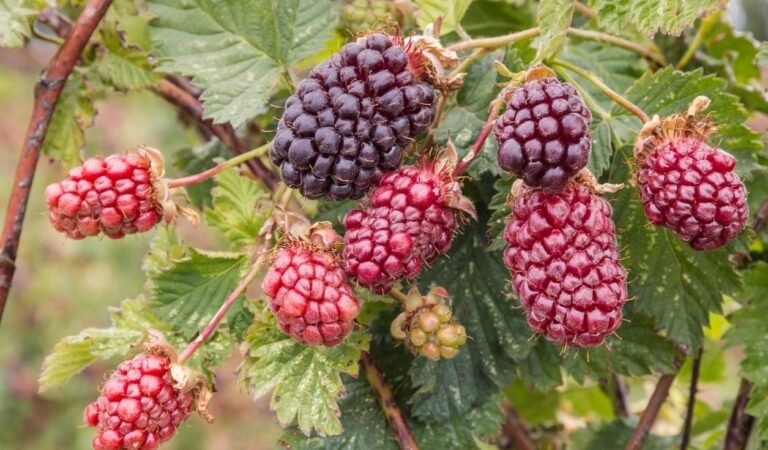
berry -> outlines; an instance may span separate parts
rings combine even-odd
[[[102,233],[115,240],[129,234],[148,231],[159,222],[163,214],[162,208],[155,196],[154,184],[156,177],[154,163],[146,151],[141,151],[125,155],[112,155],[105,158],[93,157],[86,160],[81,165],[70,170],[68,177],[61,181],[49,185],[44,192],[49,212],[49,219],[54,228],[73,239],[81,239]]]
[[[412,279],[419,273],[423,264],[432,262],[438,255],[447,251],[451,244],[456,225],[453,209],[459,206],[455,202],[461,197],[454,194],[459,186],[450,179],[449,172],[438,170],[433,162],[423,162],[416,166],[407,166],[384,176],[371,194],[369,203],[365,208],[349,211],[344,219],[345,235],[344,261],[347,273],[362,285],[381,294],[388,292],[394,283],[402,279]]]
[[[540,187],[549,192],[558,192],[564,188],[568,180],[575,176],[587,163],[591,149],[589,130],[591,114],[576,90],[569,83],[560,83],[555,77],[527,81],[523,86],[512,91],[507,104],[507,110],[496,120],[494,132],[498,143],[498,164],[504,170],[513,173],[531,187]]]
[[[270,268],[263,281],[262,288],[269,299],[269,307],[276,316],[281,330],[302,344],[333,346],[340,343],[350,331],[359,312],[359,303],[347,281],[346,275],[337,259],[331,252],[318,249],[305,242],[292,240],[279,249]]]
[[[434,361],[441,359],[452,359],[458,354],[460,346],[464,344],[467,338],[465,328],[457,322],[450,309],[445,303],[446,292],[441,288],[434,288],[426,296],[422,296],[414,287],[408,294],[404,310],[391,324],[391,333],[395,338],[404,342],[413,353],[422,355]]]
[[[306,198],[326,197],[331,200],[360,199],[383,173],[397,169],[403,160],[404,150],[417,135],[424,131],[433,120],[435,95],[431,85],[418,81],[411,66],[413,57],[386,35],[372,34],[357,43],[347,44],[329,60],[314,68],[309,78],[299,83],[295,94],[288,98],[277,132],[269,151],[272,162],[280,168],[282,179],[287,185],[299,189]]]
[[[540,190],[530,191],[519,195],[513,203],[514,218],[507,223],[504,233],[508,246],[504,253],[504,261],[511,273],[513,289],[525,308],[528,323],[536,333],[541,333],[549,340],[559,344],[583,347],[599,345],[621,325],[622,307],[627,298],[626,271],[619,260],[611,206],[605,199],[594,194],[585,186],[571,185],[558,194],[548,194]]]
[[[132,359],[121,363],[102,388],[101,394],[97,400],[86,407],[84,414],[84,421],[87,426],[97,427],[99,431],[92,441],[94,450],[155,450],[161,443],[170,439],[184,420],[189,417],[193,409],[193,393],[183,392],[174,387],[175,383],[169,368],[171,363],[168,357],[154,354],[142,353]]]
[[[340,17],[342,28],[353,32],[358,31],[364,32],[369,30],[385,28],[399,28],[401,29],[411,21],[414,6],[407,1],[377,0],[345,0],[342,5]]]
[[[696,138],[681,138],[668,141],[645,157],[636,178],[641,188],[641,197],[647,217],[653,224],[666,227],[674,231],[695,250],[707,250],[720,247],[731,241],[744,229],[748,216],[745,187],[734,169],[736,161],[731,155],[717,148],[713,148]]]

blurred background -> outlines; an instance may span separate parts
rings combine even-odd
[[[89,449],[92,430],[81,427],[83,406],[94,399],[105,372],[112,369],[112,363],[96,363],[59,390],[38,396],[37,378],[43,358],[61,337],[76,334],[84,328],[109,326],[109,307],[142,292],[144,280],[140,264],[153,232],[119,240],[68,240],[48,226],[43,199],[43,187],[65,175],[63,168],[44,159],[39,166],[27,214],[13,289],[0,329],[0,449]],[[197,138],[180,124],[175,110],[151,93],[112,95],[97,100],[98,115],[86,135],[86,155],[117,153],[140,143],[156,147],[168,154],[188,150]],[[210,406],[217,423],[211,427],[195,416],[187,422],[166,448],[179,449],[274,449],[281,431],[265,400],[254,402],[239,392],[234,375],[239,359],[237,351],[217,375],[218,392]],[[0,50],[0,135],[0,214],[4,215],[10,186],[32,104],[34,82],[56,48],[52,45],[36,41],[21,50]],[[598,387],[567,385],[561,388],[565,394],[554,398],[559,404],[549,409],[546,394],[535,405],[517,405],[528,419],[545,411],[558,411],[557,419],[575,430],[590,421],[611,419],[611,405]],[[715,345],[705,353],[701,390],[702,407],[714,412],[734,396],[738,387],[737,366],[726,362],[738,354],[725,354]],[[757,39],[768,40],[768,0],[738,0],[729,2],[729,15],[737,28],[752,31]],[[687,396],[687,370],[682,371],[655,430],[664,435],[678,432]],[[637,380],[629,387],[633,411],[641,411],[656,380]],[[201,247],[215,248],[214,239],[203,230],[184,229],[185,237]],[[713,344],[722,336],[722,319],[715,318],[707,336]],[[513,399],[527,388],[513,385],[507,394]],[[727,419],[727,408],[718,419],[720,424]],[[579,409],[587,401],[590,408]]]

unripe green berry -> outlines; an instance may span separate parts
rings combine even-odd
[[[457,332],[457,327],[450,325],[446,325],[440,329],[437,333],[438,340],[445,346],[450,346],[454,347],[459,346],[460,336]]]
[[[421,347],[420,351],[422,355],[433,361],[439,361],[442,351],[435,342],[428,342]]]
[[[403,340],[408,336],[403,330],[403,326],[405,322],[406,318],[406,313],[400,313],[393,321],[391,324],[390,331],[394,338],[399,340]]]
[[[451,359],[455,357],[457,355],[459,351],[457,348],[453,347],[449,347],[441,346],[440,349],[440,356],[445,359]]]
[[[452,313],[450,309],[446,304],[440,304],[433,307],[432,312],[436,314],[442,323],[446,323],[452,318]]]
[[[424,345],[427,341],[427,336],[425,332],[418,328],[415,328],[411,330],[409,338],[410,338],[410,343],[416,347],[420,347]]]
[[[432,333],[437,331],[440,326],[440,320],[437,314],[431,311],[424,311],[419,316],[419,327],[426,333]]]

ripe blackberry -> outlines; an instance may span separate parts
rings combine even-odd
[[[512,275],[513,289],[525,308],[528,323],[536,333],[541,333],[549,340],[559,344],[583,347],[599,345],[621,325],[622,307],[627,297],[626,272],[619,260],[611,206],[605,199],[596,195],[586,186],[570,185],[561,193],[549,194],[539,190],[524,192],[515,199],[513,205],[514,216],[506,225],[504,237],[508,244],[504,254],[504,261]]]
[[[154,354],[141,353],[132,359],[121,363],[104,385],[97,400],[87,406],[84,412],[84,420],[87,426],[98,427],[99,431],[92,442],[94,450],[120,450],[124,449],[149,450],[156,449],[161,443],[170,439],[184,420],[189,417],[193,409],[193,393],[183,392],[174,387],[175,383],[170,372],[170,361],[168,357]]]
[[[359,312],[359,303],[347,281],[343,268],[337,259],[330,251],[322,250],[306,242],[298,240],[290,240],[278,250],[271,267],[262,282],[262,289],[269,298],[269,307],[276,316],[281,330],[303,344],[333,346],[341,343],[354,325],[354,320]]]
[[[531,187],[540,187],[549,192],[561,191],[568,181],[586,166],[591,149],[591,140],[589,132],[591,113],[572,85],[559,82],[555,77],[529,80],[521,87],[513,90],[508,98],[506,111],[496,120],[494,131],[498,144],[498,164],[502,169],[513,173]]]
[[[451,179],[451,170],[441,167],[433,161],[424,161],[416,166],[406,166],[395,172],[386,174],[371,194],[366,207],[348,212],[344,219],[346,231],[344,238],[344,260],[347,273],[362,285],[379,293],[387,293],[395,282],[405,278],[412,279],[419,273],[423,264],[432,262],[438,255],[447,251],[451,244],[456,224],[453,208],[464,209],[473,214],[472,205],[461,195],[459,185]]]
[[[72,169],[66,179],[49,185],[44,192],[49,212],[49,219],[54,228],[73,239],[81,239],[103,233],[114,240],[129,234],[148,231],[158,223],[163,215],[163,208],[158,200],[154,183],[162,169],[158,166],[155,153],[151,149],[141,148],[137,152],[124,155],[112,155],[105,158],[93,157],[86,160],[79,166]]]
[[[391,325],[391,333],[395,338],[404,342],[413,353],[422,355],[434,361],[441,359],[452,359],[458,354],[460,346],[464,344],[467,338],[465,328],[460,325],[445,302],[448,293],[442,288],[433,288],[426,296],[422,296],[415,287],[407,294],[403,312],[398,315]]]
[[[424,131],[433,120],[435,95],[431,86],[419,80],[422,69],[418,67],[418,57],[386,35],[374,33],[355,43],[347,44],[329,60],[313,69],[309,78],[299,83],[295,94],[288,98],[276,135],[269,152],[272,162],[279,167],[283,181],[291,187],[298,188],[305,197],[336,200],[361,198],[382,173],[394,170],[401,165],[404,151],[414,137]]]

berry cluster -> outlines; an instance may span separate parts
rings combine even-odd
[[[528,186],[542,188],[548,192],[557,192],[564,188],[567,182],[586,166],[591,150],[591,140],[589,132],[591,113],[575,89],[569,83],[560,83],[555,77],[529,81],[511,92],[506,111],[496,120],[494,132],[498,142],[498,162],[501,168],[523,179]]]
[[[734,170],[736,161],[731,155],[719,149],[711,147],[697,139],[684,138],[668,141],[646,157],[636,177],[641,189],[641,199],[644,205],[646,215],[652,223],[672,229],[695,250],[708,250],[723,246],[741,233],[748,217],[745,187]]]
[[[81,239],[102,233],[115,240],[129,234],[148,231],[158,223],[162,216],[162,207],[155,197],[155,190],[153,186],[155,175],[152,161],[143,151],[124,155],[112,155],[105,158],[97,157],[89,158],[81,165],[72,169],[66,179],[49,185],[44,192],[49,212],[49,219],[54,228],[73,239]]]
[[[333,346],[339,344],[353,327],[355,318],[359,312],[358,301],[347,282],[345,273],[339,262],[331,252],[318,249],[307,243],[297,240],[290,240],[278,251],[270,268],[263,281],[262,288],[269,299],[269,307],[277,318],[281,329],[299,342],[311,345]]]
[[[191,392],[183,392],[174,387],[174,381],[171,375],[169,358],[160,355],[141,353],[132,359],[121,363],[104,385],[97,400],[86,407],[84,414],[84,422],[89,426],[97,427],[99,431],[92,441],[94,450],[153,450],[173,436],[182,422],[189,417],[193,409],[193,397]]]
[[[310,78],[299,83],[295,94],[288,99],[274,140],[269,152],[272,162],[279,166],[283,181],[291,187],[298,188],[305,197],[336,200],[361,198],[383,173],[397,169],[403,160],[404,151],[414,137],[424,131],[434,118],[434,91],[429,84],[420,81],[413,75],[416,71],[409,63],[409,52],[384,34],[372,34],[356,43],[347,44],[329,60],[312,69]]]
[[[347,273],[361,284],[379,293],[387,293],[398,280],[415,278],[423,265],[432,262],[439,254],[447,251],[451,244],[457,221],[451,206],[455,184],[446,172],[437,170],[435,164],[426,161],[416,166],[406,166],[395,172],[385,175],[372,193],[368,205],[362,209],[351,210],[344,218],[345,234],[344,262]]]
[[[573,186],[557,194],[548,194],[541,191],[522,192],[513,202],[514,218],[507,223],[504,234],[508,246],[504,254],[504,262],[511,272],[514,292],[519,296],[526,311],[528,323],[535,332],[543,334],[548,340],[559,344],[580,347],[599,345],[620,326],[622,317],[622,307],[627,297],[626,272],[619,260],[611,206],[605,199],[596,195],[586,186]]]

